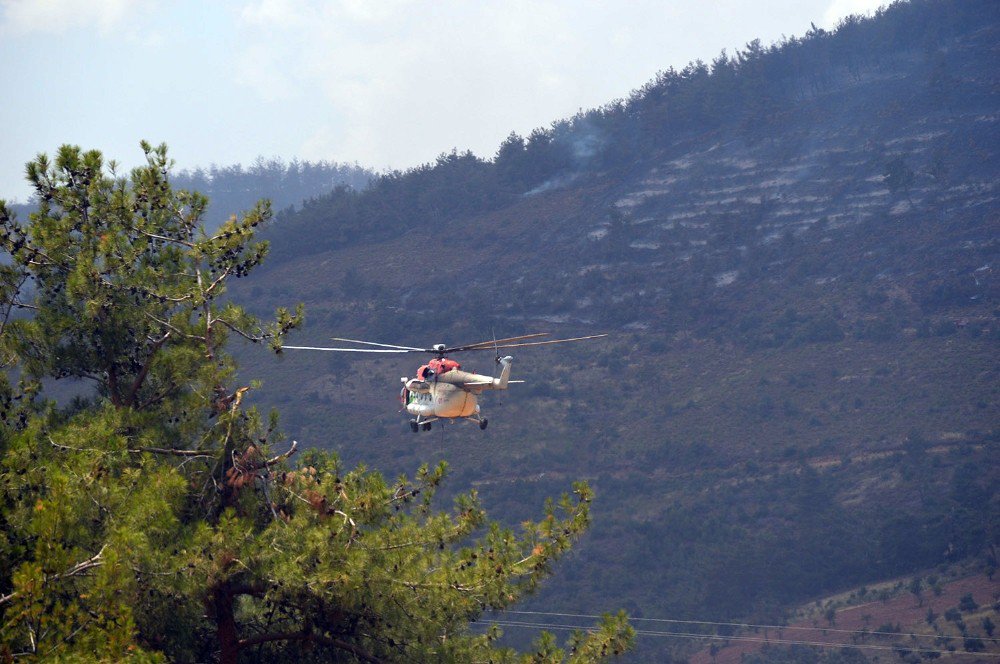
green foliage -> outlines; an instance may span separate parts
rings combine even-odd
[[[26,227],[0,207],[0,243],[13,259],[4,288],[20,291],[29,280],[35,292],[35,304],[24,304],[18,291],[8,298],[9,306],[31,309],[33,316],[10,321],[3,335],[3,345],[17,358],[28,380],[74,378],[91,380],[113,405],[143,410],[154,409],[167,397],[182,394],[193,377],[210,390],[221,386],[233,370],[230,362],[217,355],[231,332],[255,341],[272,340],[299,324],[302,314],[279,310],[274,323],[265,327],[239,307],[223,300],[229,278],[246,276],[267,255],[267,244],[253,241],[254,230],[271,217],[269,204],[264,200],[240,218],[234,217],[211,236],[204,235],[199,223],[208,201],[201,195],[171,190],[167,181],[169,162],[164,145],[156,148],[143,144],[147,165],[133,171],[129,180],[116,176],[114,162],[106,176],[100,153],[63,145],[53,162],[45,154],[27,165],[27,174],[40,202]]]
[[[986,650],[986,646],[983,640],[978,637],[965,637],[963,641],[963,647],[966,652],[982,652]]]
[[[308,451],[296,468],[288,463],[298,444],[284,445],[276,420],[242,404],[249,387],[235,387],[235,364],[224,348],[229,335],[269,344],[279,351],[282,336],[300,323],[302,313],[281,309],[267,325],[222,296],[229,278],[244,276],[264,259],[268,245],[254,241],[255,230],[271,216],[266,201],[207,236],[201,228],[205,197],[170,188],[166,148],[142,144],[148,162],[124,180],[95,153],[64,145],[52,163],[44,154],[27,167],[41,206],[23,225],[0,203],[0,242],[12,259],[0,274],[4,316],[0,344],[6,364],[22,376],[18,387],[3,383],[0,454],[0,658],[151,661],[329,661],[347,658],[364,661],[593,661],[627,650],[634,635],[624,616],[609,617],[587,633],[574,634],[562,650],[545,636],[534,653],[522,654],[496,644],[499,632],[474,633],[469,624],[485,611],[504,608],[533,591],[589,523],[590,488],[581,483],[557,502],[549,501],[540,521],[524,521],[516,531],[488,520],[475,492],[458,495],[449,511],[435,507],[434,497],[446,474],[445,463],[390,482],[362,466],[346,470],[334,454]],[[62,407],[43,399],[42,379],[83,378],[96,386],[93,394]]]
[[[924,587],[921,579],[919,576],[912,579],[908,587],[909,592],[915,596],[922,607],[923,602],[923,598],[922,596]],[[932,623],[934,619],[929,619],[928,622]],[[929,609],[928,617],[932,613]]]
[[[964,612],[971,612],[976,610],[979,608],[971,593],[967,593],[960,598],[958,609]]]

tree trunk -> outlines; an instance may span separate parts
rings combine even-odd
[[[220,648],[220,664],[236,664],[240,645],[235,620],[233,605],[234,594],[226,582],[212,590],[210,602],[210,612],[217,627],[217,636]]]

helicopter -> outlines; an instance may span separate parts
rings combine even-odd
[[[527,341],[550,335],[550,333],[534,333],[525,335],[454,346],[438,343],[429,348],[423,348],[334,337],[333,341],[355,344],[355,347],[282,346],[282,349],[361,353],[402,354],[430,354],[434,357],[418,368],[414,377],[401,377],[400,399],[404,410],[413,417],[408,421],[412,432],[432,430],[432,423],[440,420],[453,421],[461,419],[477,423],[482,431],[488,427],[488,419],[482,415],[478,397],[486,390],[506,390],[510,384],[525,382],[510,379],[513,356],[500,356],[500,349],[546,345],[595,339],[608,336],[604,334],[562,339]],[[460,363],[446,356],[462,352],[493,351],[501,374],[497,377],[463,371]],[[369,346],[374,348],[362,348],[356,346]]]

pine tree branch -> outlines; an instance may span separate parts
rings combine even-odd
[[[369,654],[358,647],[339,639],[330,638],[319,635],[313,635],[313,640],[319,644],[349,652],[360,659],[373,664],[380,664],[384,661]]]
[[[129,448],[128,452],[139,453],[146,452],[159,454],[188,457],[203,457],[210,458],[214,455],[207,454],[202,450],[191,450],[151,447],[142,447],[138,448]]]
[[[307,632],[294,632],[290,633],[278,633],[264,634],[239,640],[238,647],[241,649],[248,647],[265,643],[280,641],[308,641],[313,639],[312,635]]]
[[[103,566],[103,552],[107,546],[105,543],[95,555],[90,558],[75,565],[65,572],[50,577],[48,579],[57,580],[74,576],[95,567]]]
[[[33,255],[26,262],[31,265],[47,267],[54,267],[66,272],[70,271],[66,265],[55,260],[37,248],[33,246],[27,241],[26,234],[22,232],[20,234],[24,240],[24,248]],[[8,254],[14,255],[14,250],[10,242],[5,242],[4,247]],[[33,256],[40,256],[49,262],[43,263],[33,260]]]
[[[293,455],[297,450],[297,441],[293,440],[289,449],[283,453],[275,456],[264,462],[264,467],[269,467],[287,459]]]
[[[93,568],[98,567],[103,565],[103,552],[107,546],[105,543],[95,555],[88,559],[80,562],[63,572],[45,577],[43,582],[55,581],[76,576]],[[0,606],[16,598],[20,594],[17,590],[7,595],[0,597]]]
[[[141,453],[146,452],[158,454],[187,457],[201,457],[210,458],[214,455],[208,454],[202,450],[190,450],[154,447],[140,447],[138,448],[128,448],[127,451],[134,453]],[[50,435],[49,440],[51,445],[58,449],[75,451],[80,452],[87,452],[106,453],[110,450],[102,450],[94,448],[82,448],[59,444],[54,441]]]
[[[124,403],[125,406],[129,407],[133,406],[138,392],[146,378],[157,353],[170,336],[171,331],[167,331],[160,339],[155,340],[150,350],[149,356],[138,373],[130,388]]]
[[[100,385],[103,385],[104,381],[101,377],[81,372],[73,372],[69,374],[69,377],[90,380]]]
[[[410,489],[406,489],[405,486],[400,485],[397,488],[392,497],[385,504],[390,505],[400,502],[400,501],[405,502],[410,499],[414,498],[421,493],[423,487],[415,487]]]
[[[60,641],[43,654],[47,657],[50,656],[69,642],[79,633],[89,626],[93,620],[93,617],[89,617],[84,621],[71,633],[63,637]]]
[[[161,319],[147,312],[146,316],[157,323],[178,334],[186,338],[204,341],[206,337],[202,336],[189,334],[184,332],[169,322]]]
[[[54,441],[49,435],[48,439],[51,445],[56,448],[62,450],[67,450],[81,452],[107,453],[107,450],[101,450],[94,448],[82,448],[59,444]]]
[[[470,529],[464,524],[460,524],[455,526],[438,537],[422,540],[415,540],[381,546],[364,546],[364,550],[381,551],[388,551],[406,548],[436,545],[443,541],[451,542],[460,537],[468,533]]]
[[[306,641],[349,652],[360,660],[374,664],[382,664],[384,660],[375,657],[357,646],[339,639],[324,636],[307,631],[302,632],[266,634],[239,640],[238,645],[239,649],[270,642],[281,641]]]
[[[142,293],[164,302],[179,303],[193,299],[193,293],[179,297],[166,296],[144,288],[138,288]],[[102,277],[99,282],[103,286],[120,292],[127,287],[113,283]]]
[[[211,283],[203,292],[203,296],[208,296],[216,287],[219,284],[227,277],[228,277],[232,270],[233,265],[228,265],[225,269],[222,274]]]
[[[413,589],[445,589],[456,590],[462,592],[474,592],[480,590],[483,586],[480,584],[470,586],[456,583],[425,583],[411,582],[394,579],[387,579],[391,583]]]
[[[194,248],[195,244],[176,238],[172,238],[151,233],[137,229],[132,229],[152,239],[160,240],[166,242],[179,244],[189,248]]]
[[[259,336],[248,334],[231,323],[222,318],[214,318],[213,320],[222,324],[232,331],[238,334],[248,340],[254,343],[258,343],[272,336],[263,334]]]
[[[176,384],[171,384],[162,392],[151,397],[137,406],[135,410],[142,410],[163,400],[169,396],[179,388]]]
[[[13,310],[15,307],[32,309],[37,310],[36,306],[21,304],[18,299],[21,289],[28,279],[30,275],[25,271],[12,292],[11,300],[6,309],[2,322],[0,322],[0,335],[2,335],[8,323]]]

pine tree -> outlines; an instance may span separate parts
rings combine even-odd
[[[486,611],[508,607],[535,587],[588,524],[590,489],[581,483],[516,533],[488,520],[474,492],[459,496],[450,510],[437,509],[432,500],[446,473],[445,463],[390,482],[364,467],[345,469],[334,454],[299,450],[279,435],[276,415],[265,417],[243,403],[248,387],[235,384],[235,364],[224,348],[231,335],[280,349],[282,336],[300,323],[302,312],[280,309],[266,325],[223,296],[229,279],[245,276],[265,258],[268,245],[253,240],[256,229],[271,217],[266,201],[207,235],[201,228],[205,197],[170,188],[167,149],[143,144],[147,164],[124,178],[96,152],[64,145],[53,162],[42,154],[26,168],[41,207],[22,225],[0,201],[0,244],[11,258],[0,270],[0,355],[19,383],[0,385],[0,658],[234,662],[251,658],[272,661],[593,661],[626,650],[634,635],[623,615],[607,616],[589,634],[575,633],[562,650],[547,635],[527,655],[497,646],[498,630],[474,630],[470,625]],[[93,392],[61,406],[47,399],[43,386],[63,378],[93,384]]]

